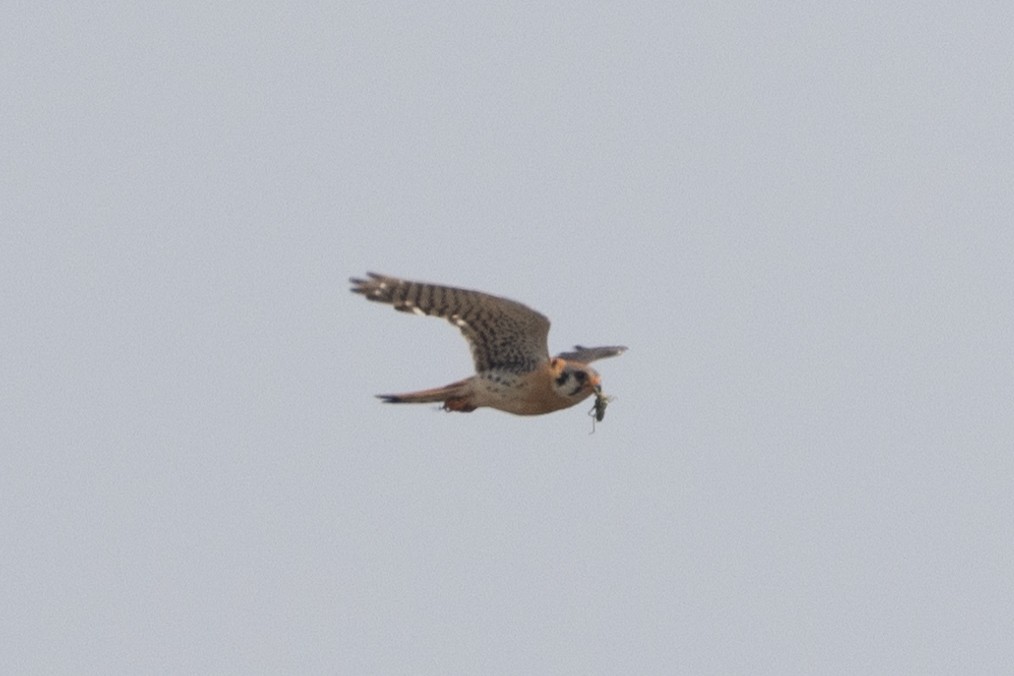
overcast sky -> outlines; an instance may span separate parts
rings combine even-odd
[[[106,3],[16,3],[0,11],[0,317],[0,407],[1,671],[8,673],[674,674],[1001,673],[1014,669],[1014,165],[1014,11],[1002,3],[670,3]],[[528,304],[553,319],[549,348],[625,343],[627,354],[596,364],[613,404],[591,435],[590,403],[527,419],[483,408],[468,415],[380,403],[373,395],[442,385],[472,372],[466,343],[447,322],[401,314],[348,293],[348,278],[369,271],[490,291]]]

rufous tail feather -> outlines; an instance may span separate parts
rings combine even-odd
[[[448,410],[464,410],[469,407],[463,405],[463,401],[467,391],[465,386],[467,381],[462,380],[442,387],[407,393],[376,395],[386,403],[424,403],[443,402]]]

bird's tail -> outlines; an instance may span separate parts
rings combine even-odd
[[[476,408],[468,403],[469,378],[436,388],[407,393],[376,395],[386,403],[424,403],[443,402],[445,410],[450,410],[466,412],[472,411]]]

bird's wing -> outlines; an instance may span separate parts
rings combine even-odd
[[[460,329],[469,343],[477,372],[495,369],[521,373],[531,371],[548,359],[547,339],[550,323],[546,317],[522,304],[511,300],[471,290],[403,280],[373,273],[367,273],[368,279],[350,278],[353,292],[363,294],[368,300],[392,304],[396,310],[445,318]]]
[[[561,353],[555,357],[569,361],[573,361],[586,364],[596,360],[620,355],[628,349],[624,346],[613,346],[587,347],[576,345],[573,351]]]

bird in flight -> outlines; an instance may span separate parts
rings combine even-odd
[[[595,394],[597,412],[599,402],[604,400],[599,373],[587,365],[593,361],[622,354],[627,348],[622,346],[582,347],[550,357],[547,340],[550,323],[545,316],[515,301],[472,290],[408,281],[368,272],[367,279],[351,278],[352,291],[363,295],[369,300],[393,305],[396,310],[445,318],[460,329],[470,346],[476,372],[473,376],[436,388],[401,394],[377,395],[386,403],[422,403],[443,402],[443,410],[469,412],[481,407],[488,407],[519,415],[538,415],[568,408]]]

